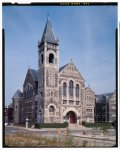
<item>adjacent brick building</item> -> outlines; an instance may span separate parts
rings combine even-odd
[[[11,103],[9,106],[5,107],[4,112],[4,117],[5,115],[4,122],[8,124],[13,123],[13,107]]]
[[[24,105],[23,96],[22,92],[18,89],[15,93],[13,97],[12,96],[13,104],[13,121],[15,124],[24,123]]]
[[[116,91],[115,91],[111,93],[102,94],[100,95],[96,95],[95,111],[95,122],[112,122],[116,120]]]

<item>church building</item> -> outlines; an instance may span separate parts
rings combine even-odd
[[[15,113],[13,114],[14,119],[14,123],[19,123],[24,123],[27,118],[30,123],[62,123],[67,121],[70,124],[80,124],[84,121],[93,123],[94,121],[95,94],[90,87],[85,87],[85,81],[81,74],[72,61],[59,68],[59,42],[55,35],[49,18],[48,17],[45,27],[41,40],[38,44],[38,70],[36,70],[29,68],[27,72],[23,86],[23,93],[18,89],[13,97],[13,104]],[[14,117],[18,114],[22,114],[20,116]],[[23,111],[18,113],[17,111]],[[17,118],[16,122],[15,122],[15,118]]]

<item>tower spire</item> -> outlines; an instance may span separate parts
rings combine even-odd
[[[45,40],[45,42],[58,45],[58,42],[55,36],[51,23],[49,17],[49,12],[47,15],[47,20],[44,30],[40,44],[42,44]]]

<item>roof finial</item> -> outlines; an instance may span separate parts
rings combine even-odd
[[[72,57],[70,60],[70,63],[73,63]]]
[[[49,13],[47,13],[47,20],[49,20]]]

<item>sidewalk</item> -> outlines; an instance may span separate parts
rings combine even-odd
[[[101,140],[114,141],[116,140],[116,137],[114,136],[110,136],[110,137],[103,135],[98,135],[100,136],[96,135],[88,135],[78,134],[74,134],[73,132],[72,136],[83,138],[87,138],[92,139]]]
[[[76,133],[71,133],[71,136],[83,138],[95,139],[100,140],[115,141],[116,139],[116,137],[114,136],[109,136],[109,137],[105,135],[99,134],[95,135],[91,134],[87,134],[86,132],[85,136],[82,131],[82,133],[78,132]],[[28,128],[28,130],[33,131],[49,131],[47,132],[52,131],[56,132],[58,130],[55,128],[49,128],[35,129]],[[61,133],[61,135],[64,135],[64,131],[67,129],[60,129]]]
[[[88,128],[82,125],[69,125],[69,129],[72,130],[81,130],[85,131],[86,130],[90,130],[94,128]]]

